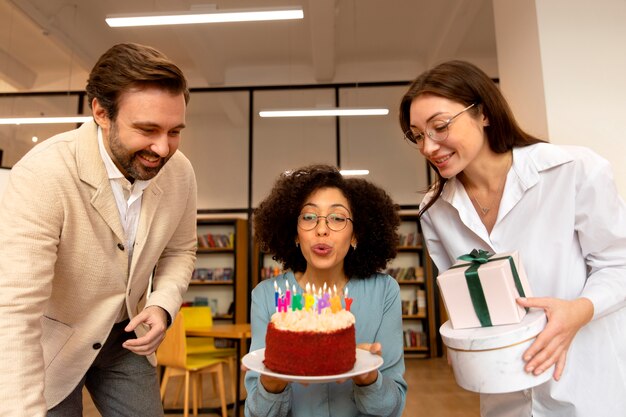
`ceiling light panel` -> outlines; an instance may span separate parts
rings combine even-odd
[[[111,27],[147,26],[189,24],[216,23],[239,22],[266,21],[303,19],[304,15],[301,7],[294,8],[266,9],[260,9],[218,10],[210,13],[204,12],[171,12],[143,14],[139,13],[130,15],[110,15],[105,19],[107,24]]]

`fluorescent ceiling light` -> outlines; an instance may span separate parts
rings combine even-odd
[[[217,10],[209,12],[203,11],[175,12],[123,15],[110,15],[104,20],[111,27],[148,26],[186,24],[213,23],[238,22],[261,21],[303,19],[303,9],[300,7],[287,7],[279,9],[272,8],[227,10]]]
[[[26,117],[4,118],[0,118],[0,125],[9,125],[13,124],[17,125],[26,124],[44,124],[67,123],[83,123],[92,120],[92,116],[69,116],[65,117]]]
[[[344,176],[362,176],[369,175],[369,170],[363,169],[357,170],[359,169],[356,169],[352,170],[340,170],[340,173]]]
[[[313,117],[336,116],[365,116],[386,115],[390,112],[385,108],[334,108],[330,109],[305,109],[283,110],[267,110],[259,112],[260,117]]]

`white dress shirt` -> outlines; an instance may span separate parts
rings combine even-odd
[[[104,163],[116,203],[120,215],[120,219],[126,238],[126,242],[125,246],[128,256],[128,264],[129,272],[132,259],[137,230],[141,211],[141,206],[143,191],[150,185],[150,180],[136,180],[132,183],[125,177],[114,163],[104,146],[102,134],[102,129],[98,126],[98,142],[100,153]],[[128,315],[124,304],[116,322],[124,320],[129,316]]]
[[[423,232],[430,255],[439,270],[444,271],[454,263],[457,257],[477,248],[497,253],[519,250],[534,295],[571,300],[580,297],[590,298],[594,306],[594,319],[579,331],[569,349],[565,369],[560,381],[550,381],[524,393],[500,394],[497,402],[508,396],[519,404],[525,402],[527,411],[518,415],[531,415],[535,417],[596,417],[626,415],[626,288],[626,206],[618,194],[608,162],[586,148],[545,144],[513,149],[513,163],[508,175],[496,222],[490,235],[487,231],[460,181],[453,177],[447,182],[440,198],[422,217]],[[490,398],[480,398],[484,405],[490,404]],[[427,193],[422,205],[433,196]],[[494,415],[492,411],[484,410],[484,415]]]

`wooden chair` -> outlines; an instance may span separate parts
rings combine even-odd
[[[237,352],[235,348],[219,348],[215,346],[214,338],[210,337],[187,337],[187,348],[189,354],[210,354],[217,358],[224,359],[227,363],[229,368],[231,379],[231,390],[233,401],[236,397],[236,380],[238,369],[237,365],[238,363]],[[191,306],[189,307],[182,307],[180,311],[185,318],[185,324],[186,328],[209,327],[213,326],[212,312],[211,308],[207,306]]]
[[[223,366],[226,361],[213,355],[204,353],[192,354],[188,352],[186,340],[184,318],[182,314],[178,314],[166,334],[165,338],[156,352],[158,364],[165,368],[161,383],[160,392],[162,402],[171,376],[184,376],[184,417],[189,417],[189,394],[191,381],[193,415],[198,416],[198,405],[201,401],[201,379],[203,374],[208,373],[216,375],[215,379],[221,404],[222,417],[227,417],[226,400],[224,390]]]

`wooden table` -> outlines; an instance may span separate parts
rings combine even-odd
[[[251,338],[251,328],[250,324],[214,324],[213,326],[207,327],[191,327],[186,329],[186,336],[196,336],[229,339],[235,340],[237,345],[237,352],[239,359],[239,363],[242,357],[246,354],[245,349],[247,345],[247,340]],[[234,416],[239,417],[239,407],[241,399],[241,372],[238,368],[236,380],[236,396],[234,404]]]

